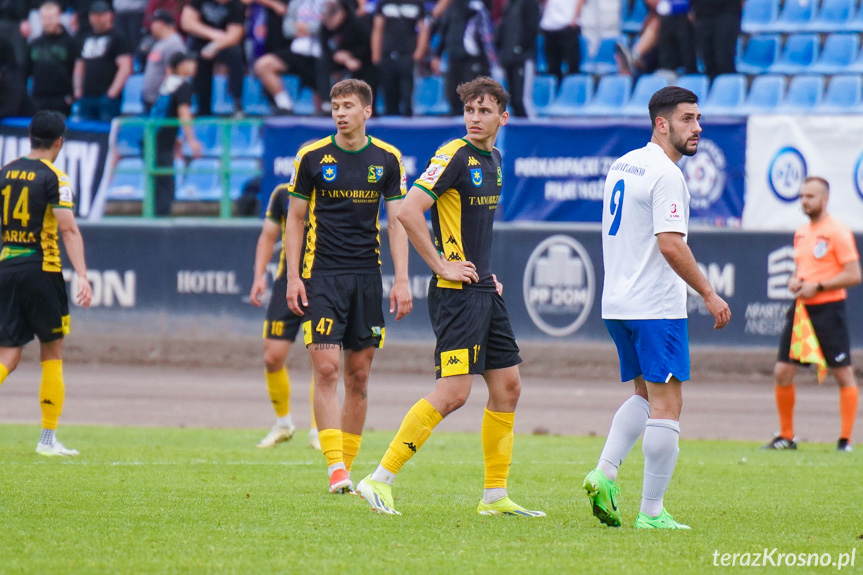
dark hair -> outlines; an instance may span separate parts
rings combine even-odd
[[[809,183],[814,181],[820,183],[824,187],[825,191],[829,194],[830,188],[829,182],[825,178],[818,176],[807,176],[804,180],[803,184]]]
[[[195,58],[192,54],[182,51],[178,51],[170,56],[169,61],[169,67],[175,70],[181,63],[187,60],[195,60]]]
[[[667,86],[657,91],[651,98],[648,105],[651,123],[651,127],[655,129],[655,122],[657,117],[665,117],[675,109],[681,103],[698,104],[698,98],[696,94],[687,89],[676,86]]]
[[[357,95],[363,107],[372,106],[372,91],[370,85],[363,81],[356,79],[347,79],[338,82],[333,86],[330,92],[330,98],[331,100],[341,96]]]
[[[29,126],[29,131],[31,144],[31,148],[36,149],[48,149],[52,147],[56,141],[65,134],[66,126],[64,116],[59,112],[48,110],[39,110],[33,117]]]
[[[501,84],[489,77],[485,76],[480,76],[469,82],[461,84],[457,87],[457,92],[462,102],[466,104],[471,101],[488,96],[494,99],[498,105],[499,111],[501,114],[506,110],[510,97],[508,93]]]

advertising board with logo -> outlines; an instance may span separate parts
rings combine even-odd
[[[830,182],[830,196],[828,210],[855,231],[863,231],[863,141],[858,137],[863,125],[863,118],[851,115],[839,116],[801,116],[750,116],[748,123],[748,140],[746,146],[746,203],[743,215],[743,228],[751,230],[783,230],[792,231],[807,221],[800,208],[799,191],[806,176],[821,176]]]

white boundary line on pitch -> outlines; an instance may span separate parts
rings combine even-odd
[[[278,462],[258,461],[173,461],[155,461],[151,462],[133,461],[98,462],[78,461],[70,459],[55,459],[41,460],[29,462],[13,461],[0,461],[0,465],[14,466],[19,465],[48,465],[55,464],[82,466],[116,466],[120,467],[127,466],[181,466],[210,465],[214,466],[223,465],[236,466],[240,465],[263,466],[316,466],[322,463],[318,461],[282,461]],[[458,465],[481,465],[482,462],[474,461],[448,461],[438,462],[435,464]],[[535,465],[546,464],[548,461],[536,461],[526,462],[515,462],[520,465]],[[566,464],[587,465],[587,461],[567,461]],[[369,461],[357,463],[368,465],[372,465],[376,462]],[[414,465],[414,462],[407,462],[406,465]]]

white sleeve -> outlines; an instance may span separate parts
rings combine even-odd
[[[675,232],[687,235],[689,210],[688,200],[689,196],[682,173],[678,174],[663,173],[657,180],[652,191],[653,231],[654,235],[665,232]]]

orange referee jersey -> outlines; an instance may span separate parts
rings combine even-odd
[[[796,274],[799,279],[808,282],[823,282],[832,278],[843,271],[845,264],[859,260],[859,257],[854,237],[849,228],[828,213],[823,219],[816,223],[808,223],[802,226],[795,232],[794,239],[795,264],[797,269]],[[848,295],[845,289],[823,291],[803,302],[809,305],[826,303],[845,299]]]

